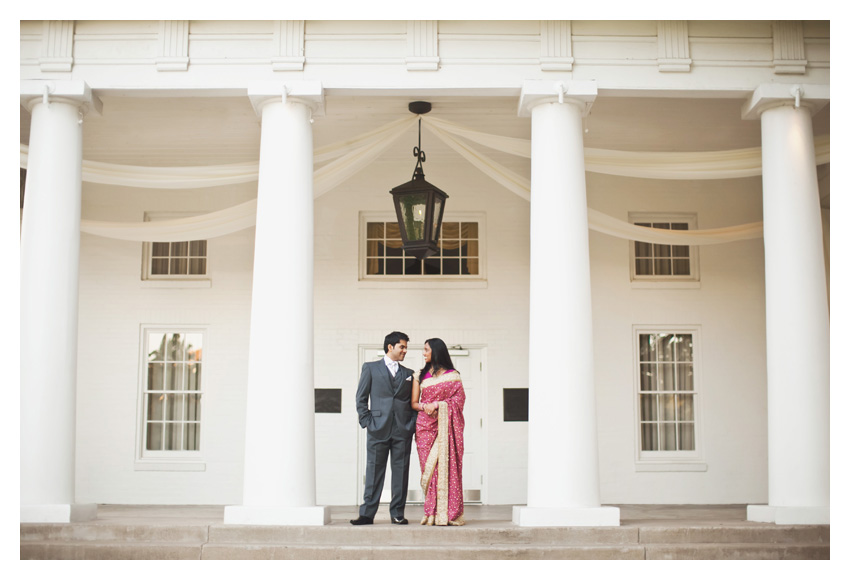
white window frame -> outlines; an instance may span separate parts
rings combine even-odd
[[[208,337],[207,326],[194,324],[163,325],[141,324],[140,329],[139,356],[139,377],[137,405],[136,451],[135,470],[140,471],[205,471],[203,448],[207,421],[204,412],[204,400],[207,389],[205,372],[202,379],[201,388],[197,393],[200,397],[200,431],[197,450],[152,451],[146,449],[147,392],[148,372],[148,336],[153,333],[186,333],[201,334],[203,338],[203,350],[208,349]],[[202,365],[206,365],[206,356],[202,360]]]
[[[391,275],[367,275],[366,255],[367,251],[367,222],[396,222],[397,218],[395,212],[360,212],[359,217],[358,247],[359,251],[359,275],[358,288],[385,288],[389,285],[402,288],[487,288],[486,255],[486,215],[481,212],[447,212],[443,218],[443,222],[474,222],[478,224],[479,271],[478,275],[423,275],[419,276]]]
[[[707,471],[703,453],[704,448],[702,406],[703,387],[701,377],[701,327],[697,325],[633,325],[633,384],[635,455],[636,471]],[[640,397],[641,393],[640,338],[641,334],[691,334],[694,342],[692,353],[693,373],[694,427],[695,449],[691,451],[644,451],[641,447],[641,414]]]
[[[630,280],[632,288],[700,288],[699,255],[698,246],[689,246],[690,275],[636,275],[636,262],[635,241],[629,241],[629,258]],[[688,232],[697,229],[697,215],[693,213],[639,212],[629,212],[629,222],[633,224],[647,222],[688,223]]]
[[[151,274],[152,242],[143,242],[142,247],[142,254],[141,281],[143,287],[158,288],[211,288],[211,275],[209,253],[209,240],[205,240],[207,244],[207,248],[205,274],[199,275],[155,275]],[[158,221],[184,218],[199,215],[199,212],[145,212],[143,221]],[[184,240],[190,242],[195,240]]]

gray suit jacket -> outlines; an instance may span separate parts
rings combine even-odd
[[[411,409],[411,395],[414,371],[399,364],[399,370],[393,378],[383,359],[377,361],[364,363],[356,395],[356,407],[361,427],[365,427],[370,435],[377,440],[388,440],[394,434],[405,438],[414,435],[417,413]]]

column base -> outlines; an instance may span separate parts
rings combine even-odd
[[[575,527],[620,526],[620,509],[616,507],[568,508],[547,508],[520,506],[513,506],[513,523],[522,527]]]
[[[20,523],[66,523],[88,521],[96,519],[97,515],[97,504],[43,504],[41,505],[22,505],[21,510]]]
[[[804,506],[800,507],[786,506],[750,505],[747,508],[747,520],[756,522],[773,523],[780,525],[821,525],[830,523],[829,506]]]
[[[224,512],[224,524],[231,525],[269,525],[284,526],[288,525],[309,526],[322,526],[330,523],[330,508],[326,506],[293,507],[273,506],[226,506]]]

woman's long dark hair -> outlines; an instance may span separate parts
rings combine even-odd
[[[431,348],[431,363],[426,363],[420,372],[419,378],[420,384],[429,370],[432,374],[441,369],[445,371],[454,370],[454,368],[448,349],[444,341],[438,338],[432,338],[425,341]]]

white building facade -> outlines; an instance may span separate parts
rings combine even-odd
[[[357,505],[362,499],[365,437],[357,422],[353,399],[361,365],[379,355],[384,335],[398,329],[412,337],[406,366],[419,369],[423,341],[438,336],[449,344],[467,390],[464,483],[468,501],[513,505],[517,525],[618,525],[618,504],[747,504],[751,521],[829,523],[829,21],[21,21],[21,521],[68,521],[93,517],[96,504],[225,505],[225,523],[327,524],[329,505]],[[389,189],[410,179],[420,130],[426,178],[448,193],[439,256],[420,262],[403,256]],[[421,120],[407,110],[413,100],[433,103]],[[415,501],[419,467],[413,461],[410,497]]]

